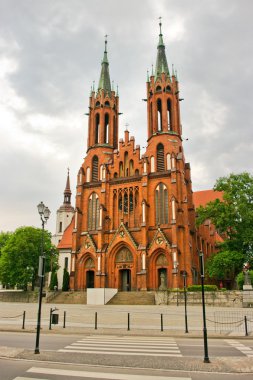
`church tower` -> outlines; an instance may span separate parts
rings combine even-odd
[[[72,218],[74,214],[74,208],[71,204],[71,197],[72,193],[70,187],[69,168],[68,170],[66,184],[64,192],[64,196],[63,203],[57,211],[56,220],[56,231],[54,235],[52,237],[52,243],[56,246],[58,245],[62,237],[65,230],[69,225],[71,222]]]
[[[165,273],[166,278],[171,277],[169,282],[171,287],[177,287],[183,283],[180,273],[187,272],[189,284],[194,277],[196,257],[194,257],[195,235],[194,209],[192,201],[192,193],[190,171],[190,165],[185,162],[182,140],[182,130],[180,120],[180,111],[179,84],[173,68],[170,76],[163,38],[161,21],[159,24],[160,30],[155,70],[147,80],[147,106],[148,144],[146,152],[149,161],[148,192],[149,204],[154,206],[148,208],[149,226],[155,226],[167,236],[169,241],[169,254],[165,258],[171,269]]]

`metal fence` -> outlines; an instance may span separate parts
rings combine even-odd
[[[246,335],[253,331],[253,311],[249,310],[236,311],[232,310],[226,311],[218,311],[214,312],[214,316],[213,320],[207,319],[210,322],[214,323],[215,328],[215,332],[224,333],[234,333],[232,332],[238,333],[242,333]]]

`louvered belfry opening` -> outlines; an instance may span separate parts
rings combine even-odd
[[[163,144],[159,143],[161,144],[158,144],[157,149],[157,171],[163,171],[165,170],[164,153],[164,148]]]
[[[98,157],[96,156],[94,156],[92,160],[92,181],[98,181]]]
[[[168,222],[168,191],[166,187],[163,183],[161,183],[157,186],[155,194],[155,200],[156,220],[156,225],[161,224],[167,224]]]

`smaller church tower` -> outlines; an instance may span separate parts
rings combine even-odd
[[[71,194],[69,174],[69,169],[68,169],[66,185],[64,192],[64,199],[63,203],[57,211],[56,222],[56,231],[54,235],[52,237],[52,243],[56,246],[58,245],[61,240],[62,237],[65,230],[69,225],[71,222],[72,218],[74,214],[74,207],[72,207],[71,202]]]

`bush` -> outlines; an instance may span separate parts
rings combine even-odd
[[[243,289],[244,281],[244,274],[245,273],[241,272],[237,275],[236,280],[237,284],[239,289],[241,290]],[[251,281],[251,284],[253,284],[253,270],[250,270],[249,273],[249,277]]]
[[[64,268],[63,278],[63,282],[62,289],[64,291],[68,291],[69,289],[69,284],[70,276],[66,268]]]
[[[190,291],[194,292],[195,291],[200,291],[202,290],[202,286],[200,285],[192,285],[188,286],[187,290]],[[204,285],[204,290],[207,291],[217,291],[218,289],[216,285]]]
[[[51,275],[50,287],[49,285],[49,287],[51,291],[56,290],[54,289],[58,289],[58,281],[57,274],[54,270]]]

